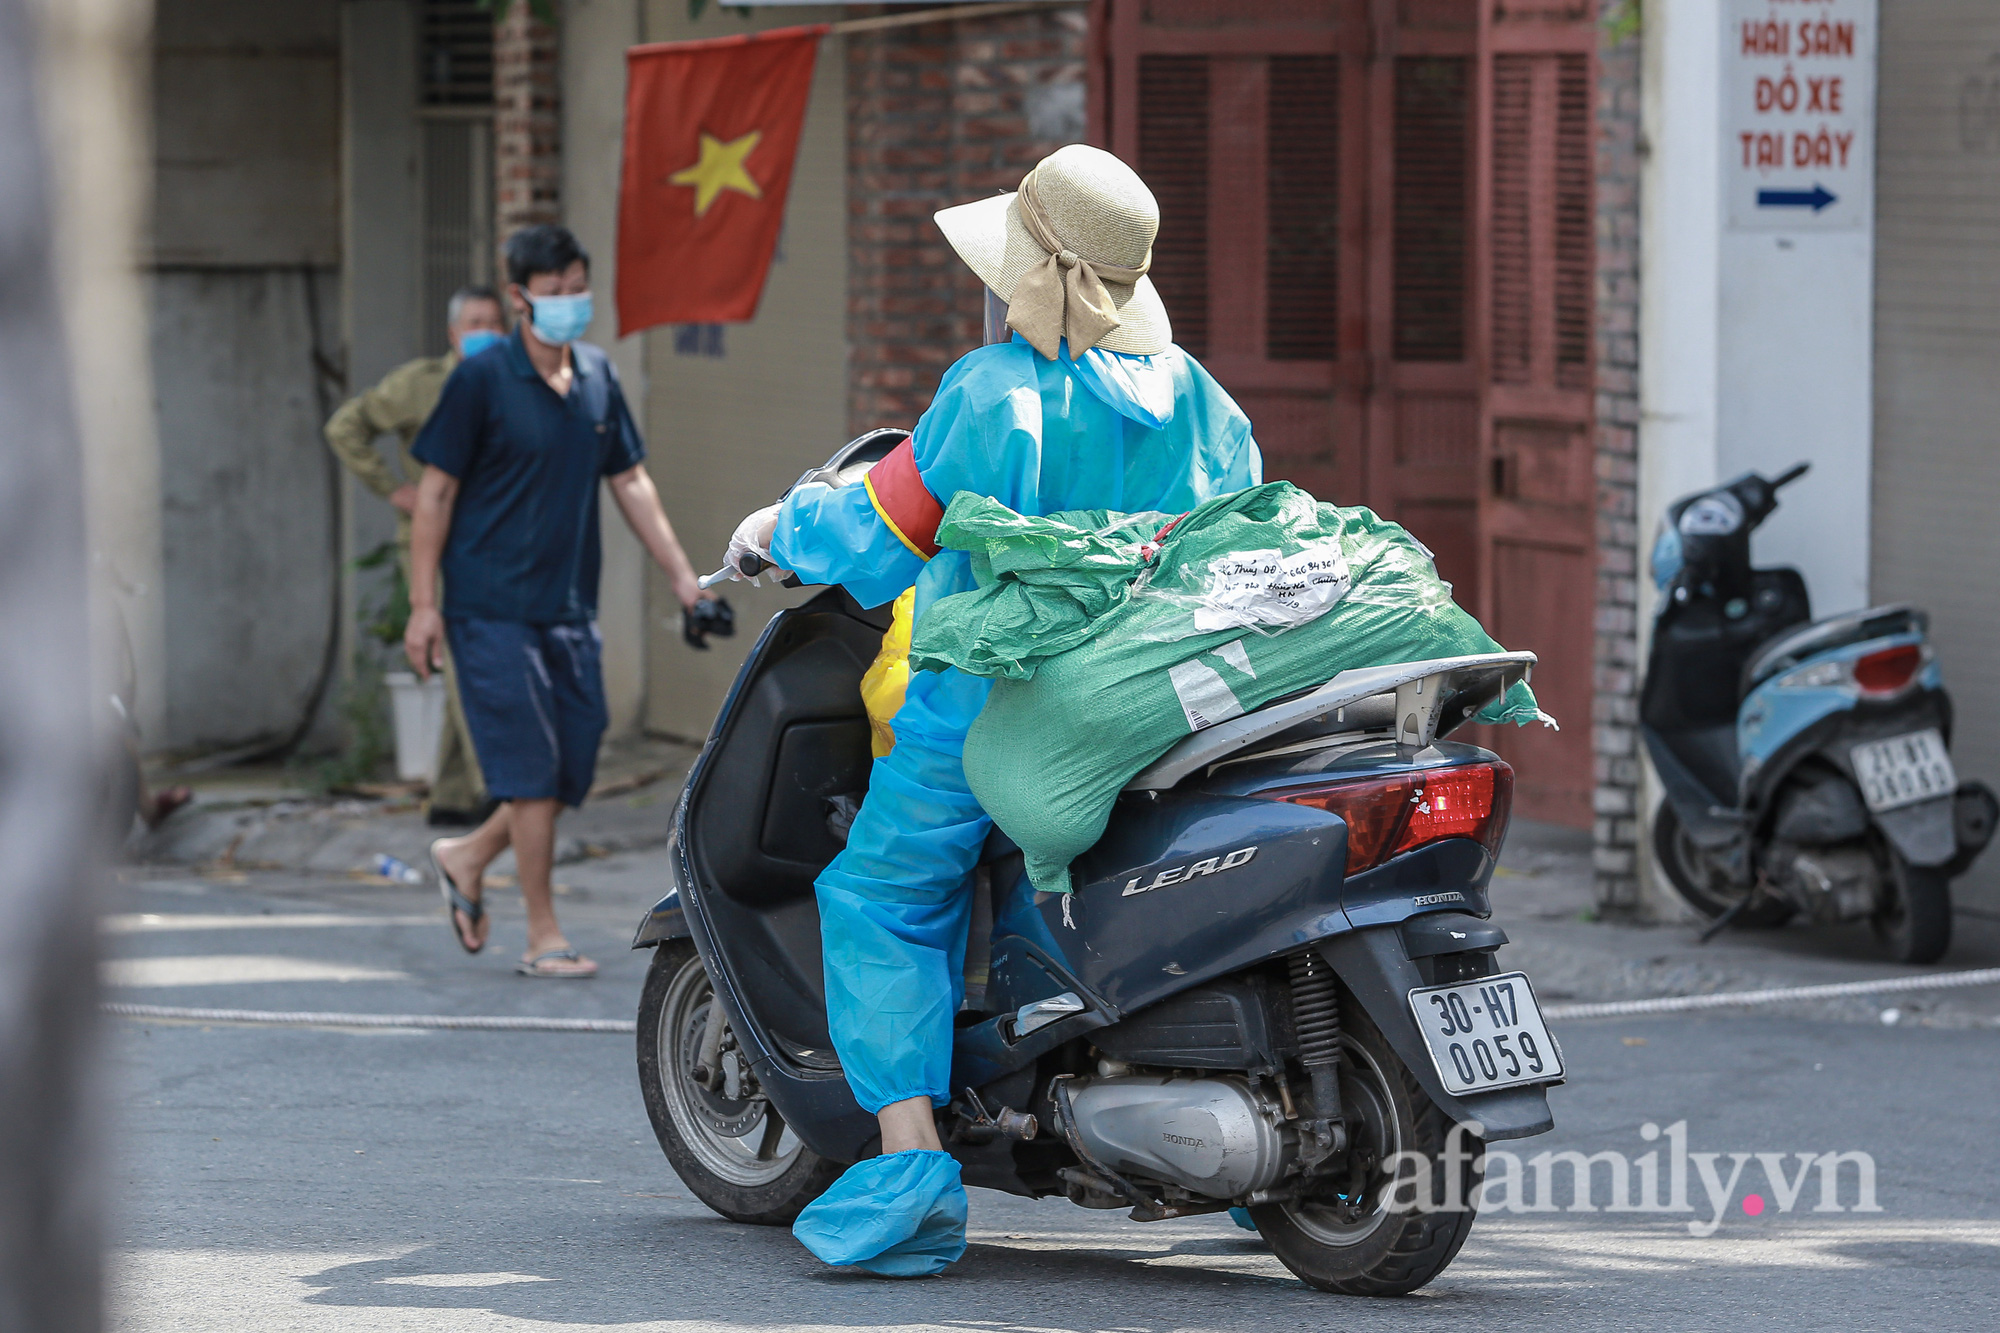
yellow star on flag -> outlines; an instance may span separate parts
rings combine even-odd
[[[694,187],[696,191],[695,210],[697,217],[705,215],[719,194],[725,189],[736,190],[753,198],[761,198],[761,187],[744,169],[743,162],[757,146],[762,136],[760,129],[725,143],[703,131],[699,136],[700,156],[696,163],[673,173],[669,178],[670,184]]]

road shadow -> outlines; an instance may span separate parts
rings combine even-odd
[[[810,1325],[861,1329],[920,1323],[982,1330],[1087,1333],[1112,1327],[1132,1333],[1178,1326],[1197,1311],[1202,1327],[1249,1333],[1295,1315],[1376,1312],[1388,1327],[1397,1311],[1436,1310],[1474,1300],[1490,1313],[1513,1303],[1498,1289],[1477,1294],[1442,1286],[1396,1302],[1342,1297],[1312,1291],[1285,1272],[1254,1237],[1191,1237],[1142,1248],[1049,1236],[1019,1245],[977,1240],[947,1273],[932,1280],[896,1282],[821,1265],[782,1228],[743,1227],[717,1219],[674,1218],[649,1223],[617,1218],[596,1239],[575,1234],[537,1254],[501,1249],[474,1239],[436,1242],[395,1258],[338,1264],[304,1278],[307,1305],[348,1309],[497,1315],[558,1325],[626,1325],[660,1321],[733,1328]]]
[[[1828,1263],[1869,1271],[1868,1283],[1933,1282],[1935,1273],[1988,1274],[2000,1267],[2000,1249],[1982,1242],[1815,1235],[1803,1246],[1763,1247],[1747,1263],[1738,1236],[1691,1242],[1679,1220],[1652,1228],[1577,1220],[1576,1226],[1494,1227],[1475,1236],[1455,1265],[1430,1286],[1402,1299],[1348,1297],[1314,1291],[1291,1277],[1253,1236],[1179,1236],[1167,1244],[1121,1244],[1116,1236],[1040,1234],[1012,1243],[981,1238],[938,1279],[897,1282],[819,1264],[784,1229],[742,1226],[717,1218],[610,1218],[529,1249],[496,1248],[492,1236],[435,1242],[395,1258],[336,1265],[305,1278],[308,1305],[364,1311],[432,1311],[440,1328],[455,1326],[454,1312],[566,1326],[613,1327],[661,1322],[726,1329],[952,1327],[975,1333],[1156,1333],[1192,1326],[1229,1333],[1258,1333],[1285,1326],[1396,1330],[1448,1326],[1454,1333],[1544,1326],[1567,1319],[1598,1320],[1681,1305],[1686,1276],[1704,1273],[1706,1299],[1744,1311],[1783,1306],[1779,1290],[1824,1275]]]

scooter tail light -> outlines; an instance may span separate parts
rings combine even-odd
[[[1424,775],[1409,820],[1395,850],[1400,852],[1453,836],[1476,840],[1496,854],[1499,837],[1504,832],[1511,807],[1513,772],[1505,763],[1445,770]]]
[[[1448,838],[1470,838],[1495,855],[1509,822],[1514,775],[1510,765],[1495,763],[1355,780],[1328,786],[1272,794],[1272,799],[1318,809],[1337,815],[1348,825],[1347,872],[1350,876],[1372,868],[1402,853]]]
[[[1864,655],[1853,663],[1852,678],[1862,694],[1874,696],[1893,695],[1907,687],[1922,665],[1923,653],[1918,645],[1907,644]]]
[[[1274,794],[1274,800],[1314,808],[1339,816],[1347,826],[1347,874],[1354,874],[1384,862],[1408,825],[1415,785],[1413,775],[1403,774],[1388,778],[1362,779],[1336,785]]]

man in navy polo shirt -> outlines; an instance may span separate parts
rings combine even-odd
[[[413,514],[407,656],[420,675],[440,665],[446,641],[455,660],[467,726],[490,794],[503,803],[486,823],[465,837],[438,840],[430,850],[460,945],[471,954],[484,947],[491,925],[483,905],[483,871],[511,843],[527,915],[527,948],[517,971],[536,977],[589,977],[597,968],[565,939],[553,910],[550,885],[556,821],[562,805],[579,806],[591,786],[599,743],[608,721],[595,619],[600,567],[598,484],[605,478],[627,522],[690,610],[703,595],[642,462],[645,451],[612,366],[602,349],[576,340],[592,319],[587,255],[566,228],[539,225],[514,234],[507,243],[508,295],[519,316],[512,338],[467,359],[453,372],[411,452],[424,465]],[[440,567],[446,591],[441,614],[436,595]]]

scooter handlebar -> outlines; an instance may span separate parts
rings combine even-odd
[[[753,578],[765,571],[774,568],[770,562],[754,552],[745,552],[737,558],[736,570],[745,578]],[[732,570],[727,566],[710,574],[701,576],[697,581],[699,587],[704,590],[726,581],[732,576]]]

